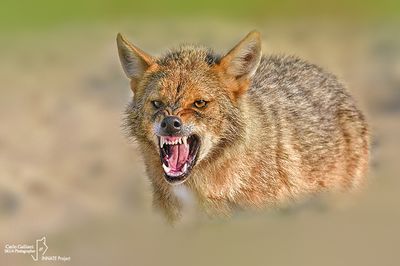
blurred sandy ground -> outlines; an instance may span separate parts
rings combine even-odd
[[[249,23],[204,18],[204,19],[156,21],[130,21],[111,24],[103,23],[70,24],[34,32],[27,31],[0,37],[1,58],[0,117],[0,239],[2,250],[6,243],[34,244],[34,240],[46,235],[49,248],[46,255],[71,256],[72,261],[64,265],[380,265],[400,265],[400,190],[399,166],[400,144],[400,36],[398,23],[351,24],[339,21],[329,22],[307,20],[288,22],[283,20]],[[130,96],[128,83],[119,64],[115,44],[115,36],[118,31],[124,32],[129,39],[150,53],[159,54],[165,49],[182,41],[198,42],[212,46],[218,51],[225,52],[254,27],[263,33],[263,53],[282,53],[295,54],[318,64],[335,73],[345,82],[368,116],[373,132],[373,157],[368,189],[355,199],[334,200],[309,204],[287,211],[267,211],[260,213],[238,213],[230,220],[212,220],[171,228],[151,207],[151,193],[137,149],[125,139],[121,131],[121,115]],[[26,255],[5,255],[1,249],[0,265],[42,265]]]

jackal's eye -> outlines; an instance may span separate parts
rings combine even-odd
[[[197,108],[203,108],[207,106],[207,101],[202,100],[198,100],[194,102],[193,105]]]
[[[159,109],[159,108],[163,107],[163,103],[160,101],[155,100],[151,102],[154,108]]]

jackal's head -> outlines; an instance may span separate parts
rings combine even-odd
[[[126,40],[118,33],[117,40],[119,55],[125,73],[131,80],[131,88],[134,94],[133,99],[127,110],[127,124],[129,133],[146,146],[152,152],[158,153],[160,157],[160,165],[164,170],[166,180],[170,183],[180,183],[186,180],[190,175],[191,170],[201,161],[212,157],[218,150],[231,144],[236,138],[240,137],[243,129],[243,120],[240,109],[240,100],[247,90],[253,75],[256,71],[261,58],[261,44],[259,32],[251,32],[224,56],[218,56],[209,49],[203,47],[188,45],[183,45],[158,58],[152,57]]]

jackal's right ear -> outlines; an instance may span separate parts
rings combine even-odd
[[[226,73],[238,79],[243,80],[248,79],[252,77],[256,71],[259,65],[261,58],[261,40],[260,33],[256,31],[252,31],[244,38],[222,58],[220,65],[224,68]]]
[[[153,57],[149,55],[128,41],[118,32],[117,39],[117,43],[120,61],[122,66],[125,73],[131,80],[131,86],[134,93],[136,88],[137,83],[142,77],[144,73],[150,66],[154,64],[155,61]]]

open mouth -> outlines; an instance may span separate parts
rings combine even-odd
[[[196,162],[197,156],[198,150],[199,152],[200,142],[199,137],[195,135],[188,136],[159,136],[160,152],[161,161],[164,171],[166,179],[169,183],[183,182]]]

